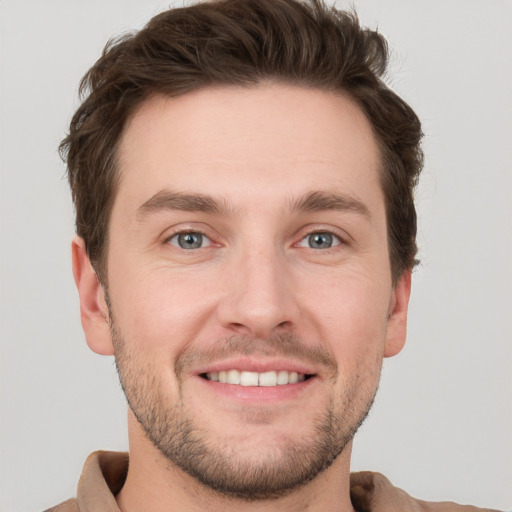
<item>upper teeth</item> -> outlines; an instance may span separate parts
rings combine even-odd
[[[295,372],[281,371],[271,371],[262,373],[236,370],[236,369],[217,372],[210,372],[206,374],[207,380],[216,381],[223,383],[247,386],[272,386],[290,384],[305,381],[305,374]]]

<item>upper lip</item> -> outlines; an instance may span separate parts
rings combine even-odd
[[[262,373],[273,371],[282,371],[295,372],[310,375],[317,374],[316,370],[310,365],[305,364],[298,361],[292,361],[288,359],[270,358],[239,357],[210,363],[195,369],[194,373],[199,375],[208,373],[232,370],[234,370]]]

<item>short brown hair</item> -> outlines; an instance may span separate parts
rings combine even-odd
[[[217,0],[169,10],[157,15],[140,31],[108,42],[101,57],[82,79],[79,92],[84,99],[71,121],[69,134],[60,145],[61,156],[67,161],[69,180],[76,211],[76,231],[84,239],[88,255],[101,281],[106,279],[106,262],[108,223],[116,192],[118,175],[116,153],[126,120],[144,100],[155,94],[176,96],[211,85],[251,85],[270,80],[348,94],[362,108],[371,124],[380,148],[382,161],[381,184],[385,196],[390,264],[394,282],[416,263],[416,216],[413,194],[423,163],[420,141],[422,137],[421,124],[412,109],[382,81],[388,62],[387,42],[378,32],[361,28],[355,14],[326,6],[321,0]]]

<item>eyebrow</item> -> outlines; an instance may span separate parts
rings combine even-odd
[[[162,190],[143,203],[137,210],[137,220],[142,221],[151,214],[171,210],[191,212],[199,212],[223,215],[235,214],[235,210],[224,201],[220,201],[208,195],[177,192]],[[371,215],[366,205],[362,202],[352,197],[324,191],[314,191],[289,202],[290,212],[314,212],[334,210],[339,211],[351,211],[365,216],[370,219]]]
[[[148,215],[162,211],[173,210],[191,212],[199,212],[226,215],[233,210],[225,202],[217,200],[208,195],[176,192],[166,190],[162,190],[154,195],[140,206],[137,211],[137,219],[142,222]]]
[[[354,197],[323,191],[315,191],[304,195],[299,199],[291,201],[290,207],[292,212],[298,211],[313,212],[333,210],[338,211],[349,211],[357,213],[371,219],[371,215],[367,206],[362,202]]]

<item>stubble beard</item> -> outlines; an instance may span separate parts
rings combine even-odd
[[[182,394],[173,404],[163,391],[156,372],[152,371],[151,364],[143,355],[131,353],[115,325],[112,315],[110,315],[111,334],[115,351],[116,365],[122,387],[130,407],[149,439],[167,460],[187,473],[209,488],[228,497],[249,501],[275,499],[286,495],[310,482],[333,463],[346,447],[370,411],[377,389],[380,372],[380,365],[372,379],[358,374],[352,376],[341,397],[332,396],[324,412],[314,419],[311,431],[299,439],[290,436],[279,441],[279,446],[264,446],[261,451],[266,455],[252,461],[243,446],[235,446],[226,438],[223,443],[211,438],[211,432],[200,426],[187,409]],[[271,339],[273,347],[280,342],[278,336]],[[241,340],[235,338],[235,345],[241,346]],[[293,339],[287,336],[286,341],[287,347]],[[233,344],[233,338],[227,344]]]

